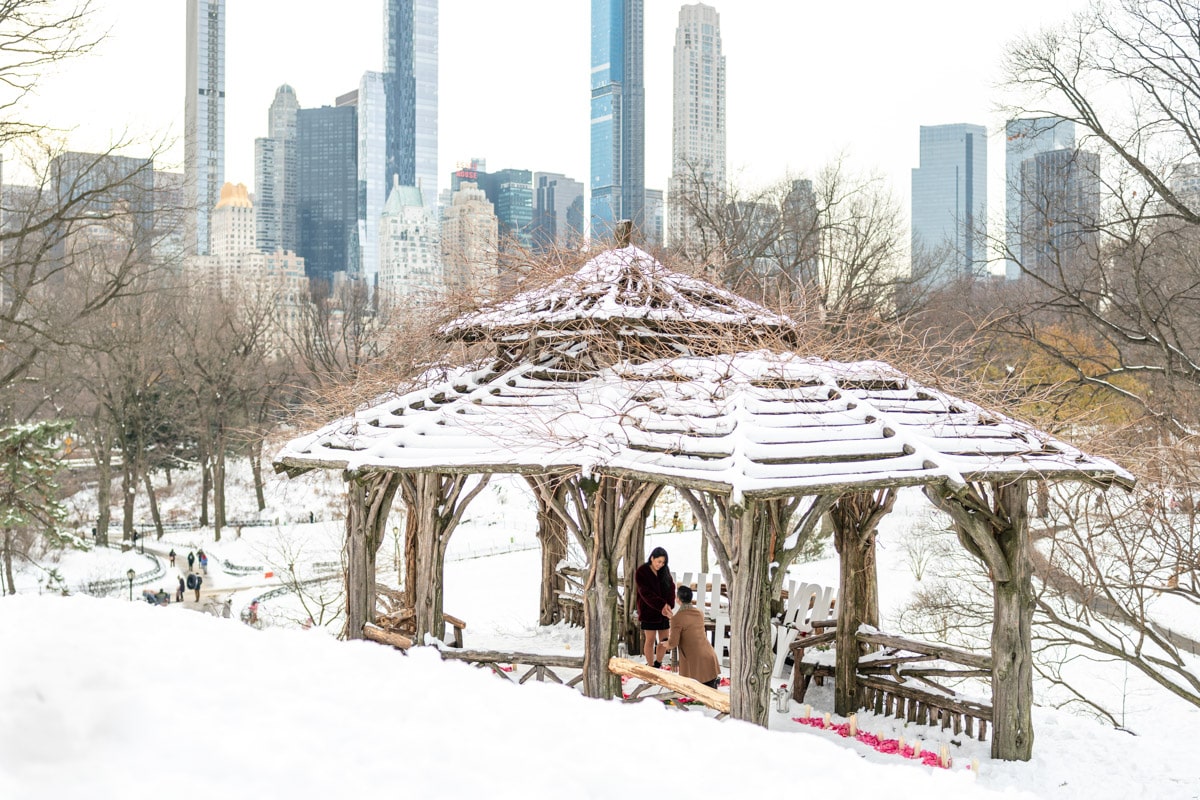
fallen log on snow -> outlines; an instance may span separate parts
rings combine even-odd
[[[661,686],[684,696],[698,701],[706,706],[725,714],[730,713],[730,700],[729,695],[709,687],[695,680],[614,656],[608,663],[608,670],[614,674],[632,677]]]

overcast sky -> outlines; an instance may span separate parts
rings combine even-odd
[[[973,3],[960,0],[716,0],[727,64],[728,163],[731,178],[750,187],[790,174],[810,173],[841,151],[860,169],[880,169],[907,203],[911,169],[918,164],[918,126],[960,121],[988,126],[990,216],[999,213],[1003,194],[1003,116],[997,109],[1000,58],[1007,43],[1017,35],[1066,18],[1083,0],[1008,0],[1002,3]],[[509,167],[565,173],[587,183],[590,3],[586,0],[442,0],[440,5],[439,178],[444,187],[456,162],[483,155],[491,170]],[[228,0],[226,98],[226,180],[253,185],[253,139],[266,134],[267,109],[279,84],[292,84],[303,108],[333,103],[336,95],[356,88],[362,71],[382,69],[382,0]],[[165,136],[172,144],[164,161],[181,169],[185,55],[185,0],[97,0],[97,27],[109,33],[95,53],[68,63],[44,80],[27,114],[66,129],[71,149],[99,149],[126,129],[147,140]],[[672,54],[679,1],[645,0],[646,185],[665,189],[670,159]]]

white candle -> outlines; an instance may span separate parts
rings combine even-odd
[[[913,747],[913,753],[914,757],[920,757],[922,750],[922,742],[919,740],[915,740]]]
[[[852,737],[856,735],[857,731],[857,714],[851,714],[849,718],[849,735]]]
[[[971,763],[971,772],[978,774],[979,770],[979,762],[977,758],[972,758]]]
[[[824,728],[827,728],[831,727],[831,714],[827,712],[824,715]]]
[[[940,747],[939,763],[944,767],[950,767],[951,761],[948,746],[944,744]]]
[[[804,708],[804,717],[809,720],[812,716],[812,708],[810,704],[806,704]]]
[[[905,739],[902,735],[898,739],[898,749],[901,754],[903,754],[904,749],[906,745]]]

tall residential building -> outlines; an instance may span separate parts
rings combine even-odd
[[[534,202],[532,243],[535,249],[546,250],[556,248],[567,249],[576,247],[582,242],[584,231],[584,185],[564,175],[555,173],[535,172],[533,176]]]
[[[1098,258],[1095,250],[1100,211],[1099,157],[1094,153],[1073,149],[1062,149],[1039,153],[1023,161],[1021,170],[1020,231],[1021,263],[1025,270],[1057,281],[1064,280],[1071,282],[1086,275],[1086,266]]]
[[[243,255],[257,250],[255,215],[255,209],[245,184],[225,183],[222,187],[220,198],[211,215],[212,231],[210,254],[229,266],[235,264]]]
[[[665,209],[663,191],[655,189],[647,189],[645,193],[645,200],[644,221],[641,231],[643,242],[647,247],[662,247],[664,242]]]
[[[1009,120],[1006,124],[1005,165],[1006,181],[1005,198],[1006,229],[1005,241],[1008,252],[1006,259],[1006,277],[1011,280],[1019,277],[1021,273],[1019,263],[1022,259],[1020,214],[1022,205],[1021,186],[1022,166],[1024,162],[1042,153],[1058,150],[1075,150],[1075,123],[1056,117],[1040,117]]]
[[[185,177],[189,212],[186,236],[188,250],[200,254],[209,253],[210,215],[219,199],[219,193],[224,182],[225,56],[225,0],[187,0],[186,83],[184,144]]]
[[[452,293],[466,295],[478,302],[494,297],[498,281],[498,223],[492,203],[488,201],[484,192],[471,182],[463,182],[452,195],[451,203],[443,209],[441,232],[442,262],[447,290]]]
[[[356,110],[353,106],[300,109],[297,119],[298,177],[298,241],[297,254],[304,258],[309,279],[324,281],[332,287],[335,273],[342,272],[353,275],[358,273],[358,180],[357,159],[358,143]]]
[[[438,105],[438,0],[386,0],[384,7],[384,80],[387,112],[385,185],[391,186],[392,176],[398,175],[402,186],[420,186],[427,208],[434,209],[437,201]]]
[[[502,250],[515,248],[527,250],[532,249],[533,213],[533,187],[531,170],[505,169],[494,172],[476,171],[476,182],[493,205],[499,224],[500,246]]]
[[[375,287],[379,269],[379,222],[386,199],[388,183],[386,179],[386,132],[387,118],[384,74],[377,72],[366,72],[362,76],[357,94],[358,153],[357,158],[358,180],[358,238],[360,254],[360,270],[369,287]]]
[[[914,270],[920,270],[925,281],[931,285],[944,284],[961,277],[982,275],[986,270],[987,160],[986,131],[983,126],[963,124],[920,127],[920,166],[912,170],[912,249]]]
[[[441,298],[445,289],[438,221],[432,211],[424,206],[423,193],[414,186],[403,186],[395,179],[381,217],[380,226],[380,268],[377,290],[382,300],[395,304],[427,301]]]
[[[609,237],[617,220],[630,219],[639,230],[643,227],[645,198],[644,157],[645,108],[643,65],[643,0],[591,0],[591,79],[590,144],[591,236]]]
[[[263,252],[295,251],[298,244],[297,221],[298,177],[296,136],[299,105],[295,92],[289,85],[283,84],[278,88],[268,114],[268,136],[255,140],[255,194],[258,246]]]
[[[694,227],[689,209],[691,203],[721,202],[720,195],[724,192],[726,175],[726,101],[725,64],[720,33],[720,17],[715,9],[704,4],[684,5],[680,10],[674,50],[672,173],[668,190],[670,244],[685,253]],[[700,192],[718,194],[715,198],[700,198]]]

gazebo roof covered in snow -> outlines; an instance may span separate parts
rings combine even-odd
[[[279,469],[335,468],[361,470],[536,473],[569,470],[633,476],[656,482],[762,497],[932,483],[1025,478],[1082,479],[1104,484],[1133,482],[1130,475],[1111,461],[1092,457],[1029,426],[918,384],[881,362],[841,363],[761,351],[706,357],[684,357],[639,363],[621,362],[590,376],[555,372],[551,363],[456,369],[422,388],[378,403],[289,443],[275,460]]]
[[[840,363],[763,350],[712,354],[714,344],[767,338],[792,329],[790,319],[694,277],[672,272],[634,246],[602,252],[575,274],[450,322],[440,332],[447,337],[508,343],[541,343],[519,357],[426,373],[418,388],[386,398],[288,443],[276,458],[276,469],[298,472],[313,468],[448,473],[582,471],[634,476],[651,481],[761,497],[884,486],[1044,477],[1132,483],[1132,477],[1111,461],[1092,457],[1025,424],[916,383],[881,362]],[[631,332],[651,347],[611,349],[612,358],[586,360],[581,356]]]
[[[564,333],[585,333],[616,324],[618,333],[660,333],[705,339],[736,328],[744,334],[767,334],[777,336],[792,329],[792,320],[747,299],[697,278],[670,270],[634,245],[601,252],[577,271],[546,286],[461,316],[438,331],[444,336],[469,341],[490,340],[508,342],[560,337]]]

